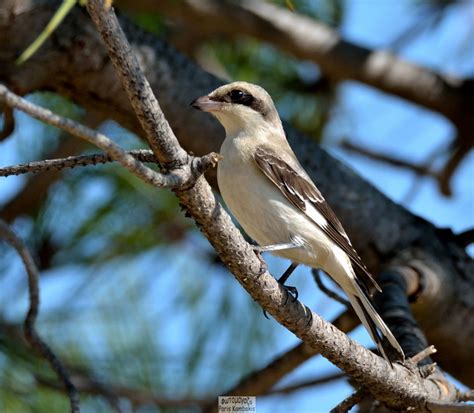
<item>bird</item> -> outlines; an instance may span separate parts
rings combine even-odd
[[[324,271],[340,286],[383,357],[391,363],[382,344],[383,337],[388,342],[399,360],[404,360],[404,353],[397,340],[373,306],[369,298],[369,289],[381,290],[354,248],[340,221],[310,177],[302,167],[287,140],[279,115],[271,97],[265,89],[257,85],[241,81],[237,81],[219,87],[210,93],[194,100],[190,105],[199,110],[212,114],[224,127],[226,135],[220,150],[221,159],[218,164],[217,179],[220,192],[225,204],[247,234],[258,244],[257,251],[269,251],[278,256],[291,260],[292,264],[286,272],[283,283],[295,267],[300,264]]]

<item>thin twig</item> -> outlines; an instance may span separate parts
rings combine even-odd
[[[29,173],[38,173],[53,170],[58,171],[67,168],[83,167],[85,166],[110,163],[115,161],[107,154],[89,154],[91,155],[73,156],[69,156],[69,157],[38,161],[0,168],[0,177],[4,177]],[[128,154],[132,156],[137,160],[141,162],[154,163],[158,163],[152,151],[143,149],[144,150],[137,150],[127,151]]]
[[[28,249],[24,244],[3,220],[0,220],[0,237],[3,237],[12,247],[16,249],[22,260],[26,269],[28,277],[29,301],[29,309],[24,322],[24,334],[31,347],[40,353],[48,362],[63,383],[69,397],[71,412],[76,413],[80,412],[79,401],[79,396],[67,370],[63,364],[50,348],[41,338],[36,331],[35,324],[39,309],[39,290],[38,283],[39,275],[33,259]]]
[[[330,413],[346,413],[350,411],[355,405],[362,401],[365,396],[366,398],[367,392],[365,388],[360,388],[351,395],[345,399],[330,411]]]
[[[326,375],[328,376],[319,377],[315,379],[297,383],[283,387],[269,390],[265,395],[284,394],[288,394],[309,387],[317,386],[322,384],[326,384],[347,377],[344,372],[337,372],[337,373]]]
[[[144,165],[129,154],[113,141],[101,133],[91,129],[72,120],[58,115],[47,109],[34,104],[8,90],[4,85],[0,84],[0,100],[10,106],[21,110],[35,118],[44,122],[62,129],[75,136],[85,140],[102,149],[113,159],[119,163],[132,173],[151,185],[161,188],[175,188],[192,185],[201,174],[205,170],[215,165],[220,157],[216,154],[212,153],[201,158],[192,158],[187,166],[179,165],[177,169],[172,169],[166,174],[159,173]]]
[[[474,390],[468,390],[470,391],[462,392],[460,393],[458,399],[460,401],[474,401]]]
[[[396,158],[390,155],[372,150],[355,144],[347,140],[342,140],[339,145],[341,148],[373,160],[379,161],[392,166],[409,170],[420,176],[430,176],[436,178],[436,173],[424,165],[419,165],[408,161],[403,159]]]
[[[432,413],[474,413],[474,404],[453,403],[430,401],[426,402],[426,411]]]
[[[175,399],[167,398],[142,389],[102,382],[84,374],[79,375],[75,374],[75,380],[77,383],[77,387],[80,392],[95,395],[99,395],[104,397],[114,406],[119,399],[127,399],[132,402],[134,406],[147,405],[152,405],[167,408],[180,408],[202,406],[210,402],[210,399],[193,399],[189,398]],[[51,380],[37,376],[36,379],[38,383],[53,389],[58,389],[57,383]],[[216,400],[213,398],[213,402]]]
[[[437,373],[437,364],[436,362],[428,364],[425,364],[419,367],[419,372],[422,377],[425,378],[432,376],[436,373]],[[446,379],[443,377],[441,372],[438,372],[438,377],[439,375],[438,381],[442,381],[446,382]]]
[[[319,289],[328,296],[348,308],[351,308],[349,301],[344,298],[337,293],[331,290],[327,287],[324,284],[322,280],[320,275],[320,271],[317,269],[312,269],[312,274],[315,281]]]
[[[437,351],[434,345],[430,345],[410,358],[411,361],[416,364],[428,357],[432,356],[431,355],[436,353]]]
[[[472,143],[470,139],[461,138],[462,135],[471,136],[471,129],[467,133],[459,131],[457,138],[452,144],[453,148],[449,158],[443,168],[438,174],[438,180],[439,188],[442,194],[448,197],[452,196],[452,190],[451,185],[453,176],[461,163],[463,161],[473,148]]]

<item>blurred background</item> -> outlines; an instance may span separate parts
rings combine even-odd
[[[198,411],[197,407],[160,404],[152,397],[157,388],[161,398],[182,399],[214,397],[237,383],[242,376],[260,368],[299,342],[292,334],[272,320],[265,319],[260,309],[216,258],[214,251],[189,219],[184,217],[172,192],[152,190],[116,165],[103,165],[40,175],[0,178],[0,216],[9,222],[35,253],[41,272],[41,308],[37,329],[72,371],[75,379],[112,385],[122,397],[118,400],[104,392],[82,396],[83,412],[151,412]],[[232,40],[196,35],[163,14],[143,13],[129,16],[148,30],[166,37],[207,70],[225,79],[250,81],[264,86],[273,96],[282,118],[293,124],[355,170],[392,199],[440,227],[448,227],[459,233],[474,224],[474,159],[471,151],[457,166],[451,181],[451,194],[442,194],[435,174],[447,163],[456,131],[444,117],[356,82],[333,83],[322,75],[315,64],[290,57],[274,46],[244,36]],[[337,28],[346,40],[373,49],[388,49],[407,60],[427,68],[465,78],[474,78],[474,1],[427,0],[328,0],[312,1],[294,0],[273,2]],[[0,412],[64,412],[69,408],[65,396],[54,388],[55,377],[43,359],[37,358],[19,337],[28,302],[25,272],[16,252],[2,243],[0,252]],[[15,134],[0,143],[0,165],[5,166],[51,157],[64,156],[81,143],[60,137],[60,132],[17,112]],[[257,412],[327,412],[353,390],[343,377],[321,386],[302,386],[298,390],[258,397]],[[305,303],[329,321],[344,309],[318,290],[307,268],[299,268],[291,280]],[[318,356],[288,375],[277,387],[309,382],[337,372],[335,366]],[[32,101],[80,121],[95,122],[82,109],[54,94],[42,93],[29,96]],[[100,123],[100,129],[127,149],[144,147],[142,142],[113,122]],[[280,274],[289,263],[266,255],[272,274]],[[359,327],[352,336],[365,345],[372,345],[365,331]],[[134,396],[127,397],[127,390],[135,390]],[[85,147],[84,153],[97,151]]]

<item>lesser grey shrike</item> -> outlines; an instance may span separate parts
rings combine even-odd
[[[367,295],[368,287],[380,288],[363,263],[338,219],[320,192],[300,164],[288,143],[277,111],[269,94],[259,86],[243,82],[234,82],[218,88],[209,94],[192,101],[192,106],[215,116],[225,128],[226,136],[221,148],[222,159],[218,165],[217,175],[220,192],[227,206],[243,228],[264,250],[271,251],[276,255],[290,259],[293,263],[304,264],[316,269],[321,269],[331,276],[347,295],[356,313],[385,358],[390,361],[382,345],[382,336],[386,338],[400,358],[404,359],[402,349],[389,329],[372,305]]]

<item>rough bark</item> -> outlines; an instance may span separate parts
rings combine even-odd
[[[471,321],[474,317],[474,274],[472,261],[450,230],[438,229],[391,201],[352,171],[331,157],[316,144],[307,139],[290,127],[286,126],[288,137],[299,158],[337,213],[365,262],[374,273],[391,262],[393,257],[402,254],[404,265],[421,262],[429,280],[414,304],[414,312],[430,343],[439,349],[436,359],[443,368],[468,385],[474,385],[474,366],[471,362],[474,345],[474,327]],[[56,2],[32,2],[25,0],[6,0],[0,4],[0,79],[21,95],[38,90],[51,90],[71,98],[91,111],[96,111],[135,131],[140,129],[100,41],[83,10],[75,10],[35,57],[19,68],[13,64],[14,59],[37,35],[57,6]],[[219,80],[204,72],[165,43],[123,20],[122,25],[172,127],[184,148],[200,155],[218,149],[223,138],[223,130],[208,116],[191,110],[188,106],[190,101],[219,85]],[[214,204],[205,208],[215,208]]]

